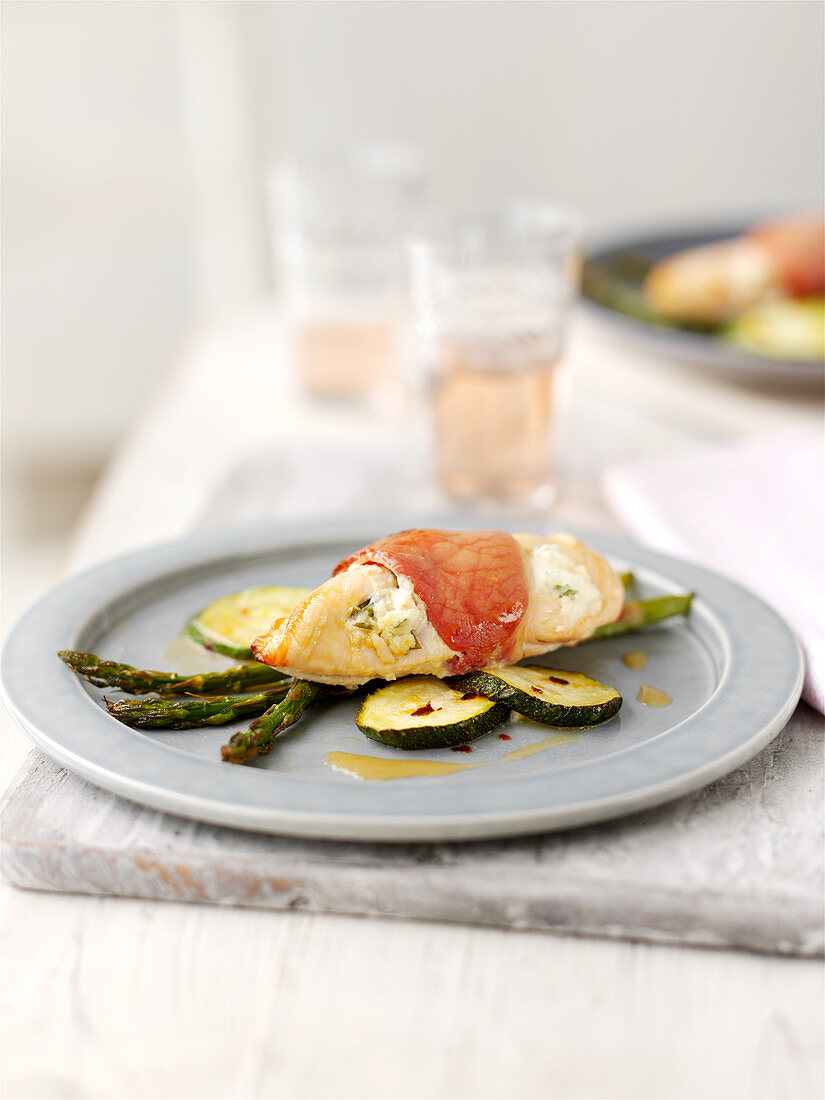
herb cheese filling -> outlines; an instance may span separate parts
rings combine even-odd
[[[379,589],[365,601],[350,610],[346,626],[352,631],[358,632],[383,655],[384,647],[393,656],[400,656],[419,646],[415,634],[426,625],[426,616],[423,608],[415,597],[412,584],[408,579],[387,573],[387,587]]]
[[[542,596],[553,595],[559,597],[561,614],[578,620],[585,616],[597,613],[601,605],[602,596],[600,591],[591,579],[585,566],[576,562],[566,555],[557,543],[546,543],[527,552],[533,590]]]

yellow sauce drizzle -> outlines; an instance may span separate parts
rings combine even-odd
[[[648,660],[647,655],[641,651],[629,651],[623,655],[621,659],[624,665],[629,668],[635,670],[641,670],[646,667]]]
[[[512,750],[495,761],[490,761],[485,763],[497,763],[502,761],[522,759],[547,749],[552,746],[566,744],[577,739],[580,734],[568,733],[555,733],[535,743]],[[481,766],[481,762],[477,766]]]
[[[658,707],[663,707],[672,704],[672,698],[666,693],[646,684],[642,684],[637,695],[637,701],[649,706]]]
[[[406,760],[388,759],[366,755],[335,751],[326,755],[326,763],[334,768],[363,779],[378,780],[433,775],[447,775],[480,765],[422,760]]]
[[[375,780],[387,780],[399,778],[446,775],[499,763],[503,761],[521,759],[542,751],[554,745],[565,744],[577,738],[576,734],[556,733],[537,742],[511,751],[494,760],[465,763],[444,762],[431,760],[386,758],[336,751],[327,754],[326,763],[333,768],[362,779]]]

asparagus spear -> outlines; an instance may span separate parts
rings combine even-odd
[[[235,764],[242,764],[259,754],[268,753],[277,734],[297,722],[306,708],[312,704],[322,690],[322,685],[307,681],[294,680],[283,700],[273,706],[253,722],[247,730],[236,732],[221,749],[222,759],[227,762]]]
[[[129,665],[102,659],[93,654],[62,649],[58,655],[73,670],[97,687],[113,687],[135,694],[154,692],[164,695],[236,693],[273,684],[284,678],[283,674],[261,663],[238,666],[222,671],[189,676],[182,674],[139,669]]]
[[[588,641],[632,632],[642,627],[674,616],[687,614],[690,608],[693,596],[691,592],[685,594],[654,597],[649,599],[630,601],[626,603],[618,621],[600,626],[585,640]]]
[[[269,690],[242,695],[227,695],[204,698],[193,697],[184,699],[155,698],[146,700],[131,700],[105,701],[110,714],[128,725],[140,728],[153,729],[159,728],[184,729],[208,725],[221,725],[243,718],[262,714],[276,702],[284,697],[288,690],[288,684],[281,684]]]

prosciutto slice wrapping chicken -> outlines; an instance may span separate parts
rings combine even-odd
[[[460,532],[420,529],[389,535],[340,563],[328,580],[254,642],[253,651],[258,660],[297,678],[353,688],[376,678],[390,680],[409,675],[429,674],[442,677],[511,663],[586,639],[600,625],[615,621],[621,614],[624,596],[620,579],[601,555],[569,533],[548,538],[497,531]]]

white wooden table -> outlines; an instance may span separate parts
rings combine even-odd
[[[814,961],[441,925],[22,892],[3,885],[3,1095],[9,1097],[616,1097],[817,1097],[822,1095],[822,968]],[[238,461],[280,436],[287,439],[345,438],[335,416],[317,418],[293,404],[277,372],[278,332],[270,315],[256,311],[195,338],[113,461],[77,531],[66,569],[85,567],[112,554],[182,533],[196,521],[217,481]],[[810,395],[774,397],[741,390],[607,350],[583,332],[575,340],[571,427],[585,402],[606,420],[625,413],[625,436],[594,434],[576,451],[569,442],[570,505],[586,518],[597,505],[596,474],[605,457],[702,439],[729,439],[767,429],[819,422],[822,404]],[[4,775],[24,752],[20,737],[10,734]]]

